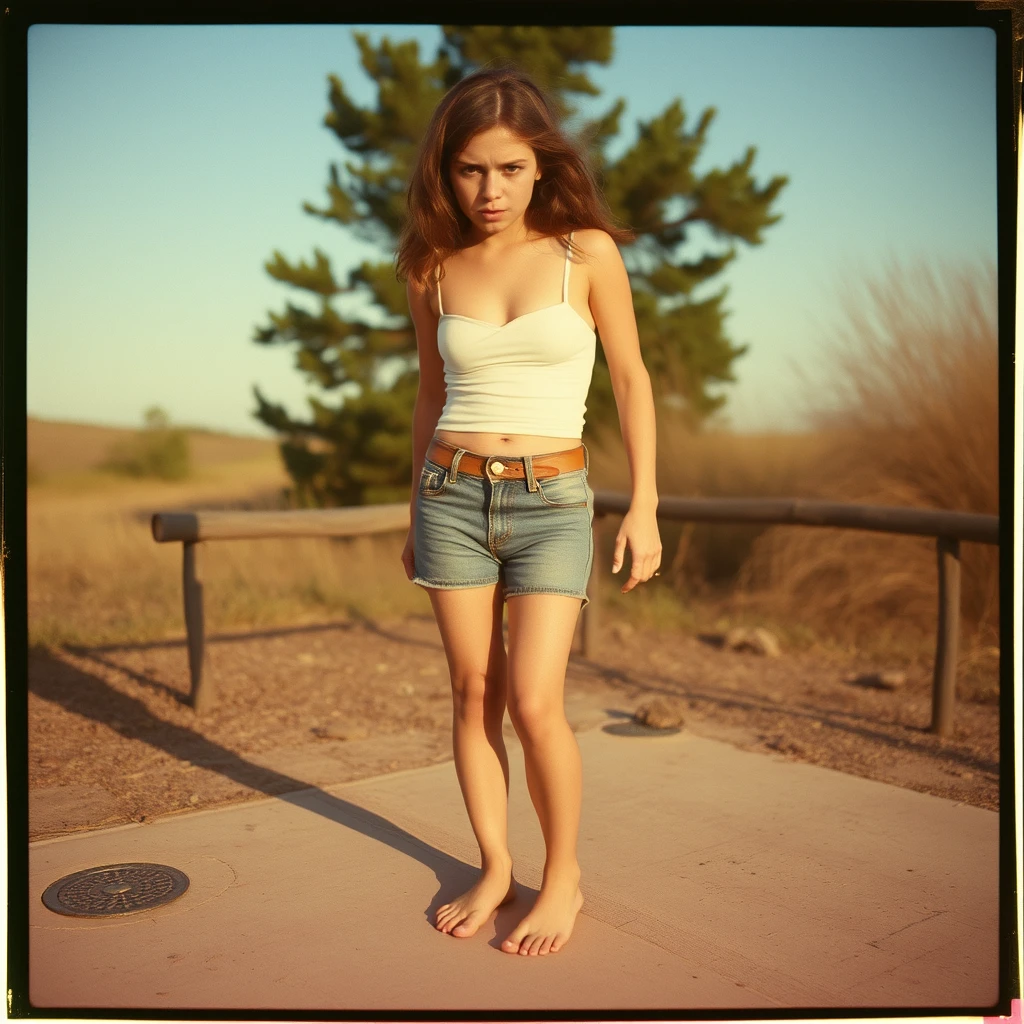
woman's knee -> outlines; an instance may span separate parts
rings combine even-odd
[[[567,724],[562,700],[540,693],[534,693],[527,696],[514,694],[510,692],[507,697],[507,705],[509,716],[518,736],[522,739],[538,740],[543,738],[553,730],[560,729]]]
[[[520,739],[540,739],[553,729],[564,729],[567,725],[564,710],[564,682],[573,634],[581,603],[579,598],[550,594],[515,595],[509,602],[509,682],[507,700],[509,715]]]
[[[491,667],[483,671],[469,669],[455,670],[451,675],[453,706],[455,714],[462,718],[499,717],[503,716],[506,702],[506,683],[504,665]]]

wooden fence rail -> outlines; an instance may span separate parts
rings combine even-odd
[[[805,499],[686,498],[660,497],[657,516],[665,520],[836,527],[935,537],[939,588],[936,651],[933,676],[932,731],[945,737],[952,730],[959,635],[960,580],[960,541],[999,545],[999,519],[995,516],[939,510],[864,505]],[[158,512],[152,515],[151,530],[156,542],[183,542],[183,585],[192,706],[199,713],[213,697],[203,680],[204,646],[203,594],[197,557],[198,544],[211,540],[313,536],[345,536],[409,529],[409,504],[403,503],[314,510]],[[592,654],[601,616],[599,604],[600,559],[596,558],[588,586],[590,604],[581,619],[583,655]],[[595,490],[595,546],[600,542],[606,516],[624,515],[631,504],[628,494]]]

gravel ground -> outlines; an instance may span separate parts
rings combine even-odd
[[[388,622],[356,620],[208,636],[206,676],[215,701],[200,718],[189,708],[187,656],[183,639],[103,648],[33,648],[29,658],[29,834],[35,839],[357,779],[450,759],[451,706],[447,666],[435,623],[429,616]],[[930,733],[931,664],[900,665],[907,678],[892,691],[852,681],[893,666],[827,650],[785,651],[778,658],[731,650],[717,636],[665,633],[615,623],[600,638],[590,659],[573,652],[565,694],[575,728],[588,727],[610,713],[625,717],[656,696],[666,697],[683,711],[684,727],[694,733],[994,810],[998,809],[999,758],[997,657],[976,660],[960,670],[954,735],[944,740]]]

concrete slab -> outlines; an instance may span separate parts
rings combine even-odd
[[[511,741],[510,838],[521,895],[469,940],[440,934],[430,924],[435,908],[472,884],[478,858],[452,762],[225,808],[178,814],[151,822],[35,843],[30,851],[30,999],[38,1007],[348,1010],[662,1010],[986,1006],[998,996],[997,814],[690,735],[648,738],[614,736],[597,729],[577,735],[584,761],[584,800],[579,849],[585,903],[569,944],[556,955],[526,958],[504,954],[499,946],[535,898],[543,863],[543,841],[525,784],[521,747]],[[143,914],[89,921],[57,915],[42,906],[41,892],[59,877],[84,868],[129,861],[155,861],[185,870],[193,884],[180,900]]]

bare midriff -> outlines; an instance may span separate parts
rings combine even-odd
[[[504,454],[508,456],[518,456],[546,454],[578,447],[583,443],[577,438],[551,437],[511,433],[497,433],[441,430],[435,430],[435,435],[442,440],[477,454]]]

